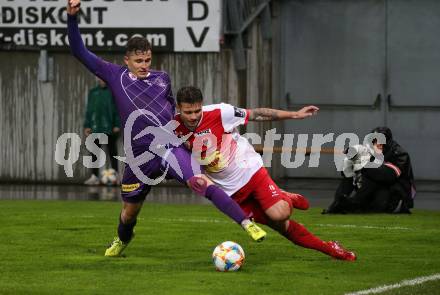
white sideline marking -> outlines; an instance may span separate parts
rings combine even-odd
[[[375,229],[394,230],[411,230],[410,228],[404,227],[398,227],[378,226],[360,225],[340,224],[315,224],[316,226],[327,227],[333,227],[352,228],[356,228]]]
[[[440,278],[440,273],[429,276],[420,277],[410,280],[404,280],[398,283],[391,285],[387,285],[381,286],[374,288],[363,290],[351,293],[347,293],[344,295],[357,295],[376,294],[381,293],[389,290],[394,289],[400,288],[404,286],[411,286],[421,284],[428,281],[439,280]]]
[[[155,221],[166,222],[182,222],[205,223],[233,223],[232,221],[228,221],[216,219],[203,219],[187,218],[189,219],[183,218],[153,218],[149,220]],[[395,227],[377,226],[361,225],[339,224],[314,224],[317,226],[326,227],[330,227],[353,228],[360,228],[373,229],[396,230],[411,230],[410,228],[404,227]],[[143,218],[138,218],[141,219]]]

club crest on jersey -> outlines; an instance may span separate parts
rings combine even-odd
[[[234,113],[235,117],[238,117],[243,118],[247,115],[246,114],[245,110],[244,110],[240,108],[234,107]]]
[[[201,136],[203,135],[212,133],[211,130],[212,129],[207,129],[202,131],[196,132],[194,134],[195,137]]]

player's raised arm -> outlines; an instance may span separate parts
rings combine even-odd
[[[68,0],[67,7],[67,11],[68,15],[75,15],[79,12],[81,3],[81,0]]]
[[[257,108],[249,110],[250,114],[249,115],[249,121],[273,121],[293,119],[303,119],[311,116],[316,115],[320,108],[310,105],[312,106],[307,106],[297,111],[286,111],[274,109],[266,108]]]
[[[102,79],[106,81],[108,80],[108,76],[111,72],[107,67],[111,65],[111,64],[104,61],[88,50],[85,46],[81,37],[77,21],[77,14],[80,9],[81,1],[79,0],[67,0],[67,7],[68,21],[67,19],[69,44],[71,49],[72,54],[77,58],[93,73]]]

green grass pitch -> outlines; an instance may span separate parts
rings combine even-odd
[[[136,236],[125,252],[125,258],[105,258],[103,254],[106,247],[116,234],[120,204],[114,202],[50,201],[0,201],[0,294],[223,294],[342,294],[397,283],[403,280],[440,273],[440,212],[414,210],[413,215],[321,215],[319,208],[313,208],[308,211],[295,211],[293,218],[302,223],[311,231],[325,240],[337,240],[358,254],[358,260],[353,263],[334,260],[318,252],[296,246],[275,232],[268,229],[268,238],[262,243],[253,243],[243,230],[209,205],[167,205],[146,203],[141,213],[136,230]],[[215,271],[211,261],[211,253],[216,245],[225,240],[234,240],[244,247],[246,259],[243,269],[235,273],[220,273]],[[440,284],[438,280],[415,286],[405,287],[381,294],[439,294]]]

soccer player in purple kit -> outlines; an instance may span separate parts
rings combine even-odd
[[[68,18],[67,22],[69,42],[73,55],[79,59],[91,72],[106,82],[113,94],[124,131],[124,148],[127,155],[127,160],[121,185],[121,194],[123,205],[120,215],[118,229],[118,235],[107,249],[104,255],[112,257],[120,256],[132,238],[137,216],[141,209],[146,196],[150,192],[152,183],[150,178],[167,172],[167,177],[171,177],[185,184],[198,194],[207,197],[221,211],[243,227],[254,240],[259,241],[265,239],[266,233],[247,217],[238,204],[234,201],[222,190],[211,182],[205,175],[193,172],[193,166],[196,162],[192,157],[190,152],[182,145],[176,143],[177,136],[172,132],[175,128],[173,121],[175,113],[175,102],[172,95],[170,78],[166,72],[150,70],[152,55],[150,43],[143,37],[133,37],[128,41],[124,58],[125,67],[104,61],[89,51],[85,47],[80,35],[76,16],[80,9],[81,0],[68,0],[67,10]],[[154,131],[143,135],[149,129]],[[146,178],[146,182],[141,181]],[[156,144],[161,142],[165,144]]]

